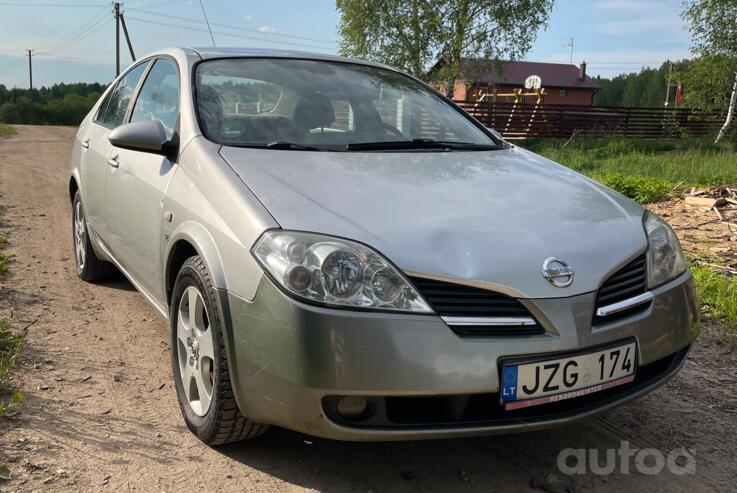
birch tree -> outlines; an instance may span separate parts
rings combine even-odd
[[[452,81],[456,78],[462,57],[475,57],[493,60],[513,60],[521,58],[530,50],[539,30],[547,25],[554,0],[336,0],[336,7],[341,16],[338,30],[340,37],[340,50],[343,55],[365,58],[395,66],[421,78],[428,78],[431,72],[436,80]]]
[[[682,16],[687,23],[693,38],[693,52],[705,57],[714,56],[723,56],[733,59],[737,58],[737,2],[733,0],[685,0]],[[725,121],[714,142],[719,143],[729,131],[732,124],[737,103],[737,69],[728,75],[734,79]]]

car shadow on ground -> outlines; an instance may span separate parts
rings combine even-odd
[[[107,280],[96,283],[100,286],[119,290],[132,292],[137,290],[132,284],[118,269],[112,269],[110,276]]]
[[[401,442],[354,443],[321,439],[273,427],[263,436],[251,441],[222,447],[218,450],[234,460],[298,486],[323,491],[493,491],[578,491],[601,486],[593,475],[567,476],[558,469],[557,463],[560,452],[565,449],[615,449],[619,447],[621,436],[602,425],[606,415],[563,428],[518,434],[459,439]],[[630,481],[625,478],[620,486]]]
[[[615,459],[612,463],[614,470],[608,474],[594,474],[590,465],[592,451],[598,454],[600,465],[606,465],[609,453],[617,454],[625,441],[632,448],[653,447],[665,451],[677,444],[691,446],[682,437],[669,433],[664,437],[658,437],[648,432],[649,427],[659,428],[659,416],[651,406],[658,399],[646,397],[613,411],[563,427],[533,432],[470,438],[426,441],[357,443],[321,439],[274,427],[257,439],[216,449],[236,461],[295,485],[320,491],[512,491],[516,492],[533,491],[563,492],[580,491],[647,491],[651,493],[671,491],[676,484],[687,492],[691,486],[697,485],[695,490],[706,491],[699,475],[676,476],[664,468],[659,474],[644,474],[635,470],[634,461],[629,461],[629,471],[623,474],[622,461]],[[584,474],[566,475],[558,466],[560,454],[572,449],[587,451]],[[576,465],[576,458],[567,457],[567,465]],[[632,421],[633,416],[645,426],[641,429]]]
[[[554,437],[562,437],[560,430],[533,434],[444,440],[401,442],[343,442],[316,438],[272,426],[265,435],[249,442],[231,445],[218,449],[234,460],[298,486],[319,491],[385,491],[408,490],[431,491],[435,490],[452,491],[460,487],[489,491],[490,486],[520,490],[544,481],[545,472],[554,472],[557,449],[553,450],[548,445],[556,441]],[[534,471],[524,465],[528,455],[527,447],[532,441],[545,444],[544,451],[536,444],[538,462]]]

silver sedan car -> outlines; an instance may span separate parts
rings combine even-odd
[[[240,49],[163,49],[136,62],[111,85],[80,126],[74,145],[69,183],[77,274],[85,281],[102,281],[115,266],[170,322],[172,367],[178,400],[188,428],[204,442],[214,445],[255,437],[272,424],[323,437],[350,440],[390,440],[453,437],[541,429],[593,415],[654,390],[679,370],[700,327],[691,276],[674,233],[662,219],[592,180],[505,141],[421,81],[379,64],[314,54]]]

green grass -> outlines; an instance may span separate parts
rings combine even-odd
[[[737,277],[731,276],[718,272],[711,268],[705,267],[691,267],[702,309],[707,311],[716,322],[723,322],[723,330],[728,338],[733,342],[737,342]]]
[[[11,136],[16,134],[16,133],[15,129],[14,129],[8,125],[1,123],[0,124],[0,137],[6,137]]]
[[[0,204],[0,228],[6,228],[10,226],[10,223],[8,222],[4,219],[4,215],[7,210],[7,206],[3,205],[5,204]]]
[[[9,257],[3,254],[2,251],[7,245],[7,235],[0,233],[0,280],[4,279],[4,277],[7,272],[8,265],[9,261]],[[7,225],[3,218],[3,215],[5,211],[5,207],[0,204],[0,227],[6,227]]]
[[[13,390],[10,385],[10,376],[19,356],[24,337],[13,333],[10,329],[7,320],[0,320],[0,417],[6,414],[9,410],[20,402],[23,398],[23,393]],[[7,272],[9,258],[5,255],[3,255],[1,250],[7,245],[7,236],[0,233],[0,280],[2,280]],[[0,206],[0,221],[6,209],[4,206]]]
[[[11,373],[18,359],[24,338],[10,331],[7,321],[0,321],[0,417],[6,414],[9,410],[20,402],[23,398],[23,394],[17,391],[13,391],[10,384],[10,379]]]
[[[521,146],[593,178],[639,202],[653,202],[673,192],[694,186],[737,185],[737,151],[734,143],[729,142],[716,145],[705,139],[661,140],[631,139],[593,139],[584,138],[573,140],[564,147],[565,140],[529,140],[520,142]]]
[[[588,175],[592,178],[610,188],[617,191],[630,198],[640,203],[644,204],[656,202],[668,196],[675,190],[679,188],[678,185],[646,176],[628,175],[618,173],[608,172],[606,173],[592,173]]]

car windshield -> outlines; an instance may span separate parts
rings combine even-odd
[[[205,136],[212,141],[225,145],[294,150],[366,150],[441,149],[486,150],[500,147],[492,137],[436,94],[411,78],[391,70],[360,64],[294,59],[233,58],[201,62],[196,69],[196,95],[200,125]]]

